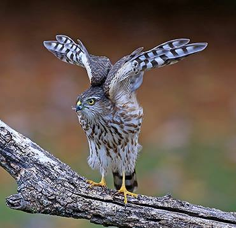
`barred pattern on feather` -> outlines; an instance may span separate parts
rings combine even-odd
[[[88,181],[92,186],[105,186],[105,175],[111,170],[114,177],[114,185],[119,191],[124,194],[124,202],[127,203],[127,194],[136,198],[137,194],[132,193],[137,186],[137,182],[135,168],[136,160],[141,147],[138,140],[142,122],[143,111],[137,100],[135,92],[142,84],[144,72],[153,68],[157,68],[176,63],[188,56],[200,52],[206,48],[207,43],[196,43],[190,44],[190,39],[177,39],[169,41],[157,46],[150,50],[142,52],[143,48],[138,48],[129,55],[123,57],[113,65],[107,57],[101,56],[96,56],[89,54],[87,50],[79,39],[77,44],[69,37],[62,35],[56,35],[56,41],[45,41],[44,46],[58,58],[65,62],[83,67],[86,69],[91,84],[90,88],[78,96],[74,110],[75,110],[81,125],[86,134],[88,140],[90,151],[88,162],[91,168],[100,170],[102,178],[99,183]]]

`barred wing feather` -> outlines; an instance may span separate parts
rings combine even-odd
[[[97,85],[101,84],[106,76],[109,70],[112,66],[109,59],[107,57],[101,56],[96,56],[89,54],[87,50],[83,44],[80,40],[78,40],[78,44],[73,41],[72,39],[67,36],[63,35],[57,35],[56,37],[56,41],[44,41],[44,46],[52,53],[58,58],[64,62],[80,66],[86,68],[88,75],[89,78],[92,85]]]
[[[67,63],[78,65],[82,67],[85,67],[83,62],[82,60],[82,56],[85,55],[85,50],[84,50],[70,38],[66,36],[62,35],[57,35],[56,37],[56,41],[44,41],[44,46],[52,53],[58,58],[63,61]]]
[[[188,56],[199,52],[205,49],[208,43],[198,43],[188,44],[190,40],[183,38],[181,39],[177,39],[169,41],[157,46],[149,51],[139,53],[123,64],[120,69],[118,69],[111,80],[109,77],[106,80],[106,85],[108,85],[108,95],[110,98],[114,97],[118,90],[118,87],[121,91],[121,85],[125,86],[127,91],[127,85],[126,87],[125,78],[130,84],[130,92],[134,91],[138,89],[142,83],[143,75],[142,73],[153,68],[157,68],[176,63],[181,60]]]
[[[152,68],[158,67],[158,68],[163,66],[173,64],[192,54],[199,52],[205,49],[207,45],[206,43],[196,43],[192,44],[188,44],[183,46],[171,48],[172,49],[160,49],[160,48],[145,52],[138,57],[132,60],[133,61],[133,65],[136,65],[138,70],[141,71],[149,70]]]

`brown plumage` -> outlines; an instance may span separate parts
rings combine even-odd
[[[146,52],[142,52],[142,48],[137,49],[129,55],[122,58],[113,65],[107,57],[96,56],[89,54],[82,42],[76,43],[69,37],[62,35],[57,35],[55,41],[45,41],[44,44],[46,48],[62,61],[84,67],[87,71],[91,85],[92,86],[77,98],[75,110],[81,125],[86,134],[88,140],[90,151],[88,162],[92,169],[99,169],[103,179],[98,183],[87,181],[93,185],[105,185],[105,176],[110,169],[114,177],[114,185],[120,192],[124,193],[125,203],[127,202],[127,194],[136,197],[136,194],[131,193],[137,186],[137,182],[135,170],[136,159],[141,148],[138,142],[138,139],[141,128],[143,112],[137,101],[135,91],[142,85],[144,71],[151,69],[173,64],[192,54],[205,50],[207,43],[199,43],[189,44],[189,39],[178,39],[166,42]]]

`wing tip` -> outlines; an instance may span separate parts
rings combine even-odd
[[[177,48],[181,47],[185,45],[189,46],[193,46],[194,45],[199,48],[200,51],[203,51],[208,45],[208,43],[206,42],[201,42],[189,44],[190,40],[191,39],[185,38],[178,38],[180,39],[176,39],[172,40],[172,41],[174,45],[177,41]]]
[[[53,41],[43,41],[43,44],[45,48],[50,50],[51,49],[51,45]]]
[[[187,44],[191,41],[190,40],[189,38],[180,38],[172,40],[173,43],[178,42],[179,46],[182,46]]]
[[[209,45],[208,44],[207,42],[204,42],[200,43],[202,46],[203,47],[202,50],[207,49],[205,48]]]
[[[194,47],[197,49],[198,52],[201,51],[205,50],[208,45],[208,43],[206,42],[200,42],[198,43],[191,44],[195,46]]]

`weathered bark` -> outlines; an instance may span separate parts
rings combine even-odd
[[[64,217],[81,218],[87,219],[91,222],[107,226],[111,225],[119,227],[235,227],[235,213],[231,212],[224,212],[220,210],[194,205],[184,201],[174,199],[169,195],[162,197],[151,197],[139,195],[137,199],[128,197],[128,204],[125,206],[123,202],[123,196],[116,194],[116,192],[107,188],[96,187],[90,188],[85,179],[72,170],[69,166],[63,163],[52,155],[41,148],[29,139],[20,134],[1,121],[0,122],[0,164],[16,181],[18,185],[17,194],[12,195],[6,199],[6,203],[10,208],[32,213],[38,213],[55,215]]]

